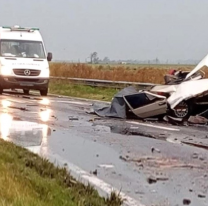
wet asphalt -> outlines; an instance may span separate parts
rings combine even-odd
[[[204,206],[208,206],[208,127],[199,125],[195,126],[174,126],[166,123],[150,122],[142,122],[138,120],[126,120],[102,118],[90,113],[93,102],[89,101],[70,98],[49,96],[45,98],[35,95],[26,96],[20,93],[11,93],[7,92],[0,96],[0,128],[1,136],[4,140],[13,142],[19,145],[29,149],[58,164],[60,159],[64,163],[70,163],[93,175],[112,186],[120,190],[143,205],[148,206],[178,206],[183,205]]]

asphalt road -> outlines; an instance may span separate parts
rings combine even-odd
[[[84,100],[69,98],[50,97],[44,98],[35,95],[25,96],[20,93],[6,93],[0,96],[1,106],[0,111],[0,127],[1,137],[6,140],[11,141],[41,155],[49,159],[56,164],[67,167],[74,176],[85,183],[89,182],[95,186],[101,194],[105,195],[116,189],[121,192],[122,197],[126,199],[125,204],[132,206],[178,206],[183,205],[204,206],[208,206],[208,155],[207,151],[208,143],[208,130],[207,126],[174,126],[166,123],[150,122],[143,122],[136,120],[125,120],[102,118],[89,113],[93,102]]]

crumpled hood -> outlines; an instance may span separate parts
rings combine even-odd
[[[155,92],[153,93],[157,92],[160,93],[158,92],[167,93],[169,94],[170,92],[170,94],[176,91],[178,86],[180,85],[157,85],[159,86],[155,86],[149,91],[151,92]]]
[[[176,106],[181,102],[185,100],[189,99],[193,97],[195,97],[207,91],[208,91],[208,79],[202,79],[200,80],[196,80],[184,82],[179,85],[178,86],[176,91],[172,93],[170,97],[167,100],[167,101],[172,109]]]

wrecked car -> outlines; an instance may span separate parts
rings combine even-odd
[[[201,69],[208,67],[208,56],[207,54],[191,72],[187,71],[173,71],[169,74],[165,75],[165,85],[157,85],[145,90],[138,91],[132,87],[126,88],[120,91],[113,99],[110,106],[107,106],[100,108],[96,106],[94,108],[95,113],[101,116],[113,117],[126,118],[132,113],[138,118],[144,119],[147,118],[152,117],[169,115],[173,117],[184,119],[188,119],[192,115],[200,114],[208,110],[208,80],[205,76],[205,74]]]

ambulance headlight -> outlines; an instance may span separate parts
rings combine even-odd
[[[1,75],[6,76],[13,74],[12,73],[12,69],[4,66],[2,66],[1,69]]]
[[[49,70],[49,68],[45,68],[47,69],[43,69],[41,72],[41,77],[44,77],[48,78],[50,73]]]

